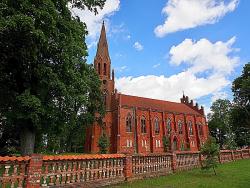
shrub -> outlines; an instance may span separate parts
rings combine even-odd
[[[163,141],[164,152],[167,152],[169,148],[170,144],[170,141],[168,137],[167,136],[163,136],[162,143]]]
[[[108,136],[104,133],[99,137],[98,145],[100,153],[105,154],[107,153],[109,145],[109,140]]]
[[[216,174],[215,168],[217,167],[217,163],[219,152],[219,146],[216,142],[215,138],[211,137],[210,136],[201,148],[201,153],[205,158],[205,159],[202,164],[202,169],[206,170],[213,169],[215,176]]]

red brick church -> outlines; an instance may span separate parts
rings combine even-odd
[[[102,89],[104,96],[104,101],[106,108],[106,114],[103,120],[106,134],[109,136],[110,142],[109,153],[157,153],[164,152],[163,141],[163,137],[166,136],[170,142],[169,150],[173,151],[178,150],[186,150],[197,151],[207,138],[208,136],[208,127],[204,113],[203,107],[199,108],[197,102],[194,106],[193,100],[189,101],[188,96],[184,96],[180,99],[180,103],[153,99],[127,95],[119,93],[115,90],[114,69],[111,73],[111,60],[109,55],[108,46],[104,24],[103,23],[98,44],[97,51],[94,61],[94,66],[102,82]],[[98,124],[94,123],[92,127],[88,129],[86,134],[85,151],[93,153],[99,153],[98,141],[102,132],[102,130]]]

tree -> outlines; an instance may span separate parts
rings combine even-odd
[[[101,100],[100,81],[92,65],[86,64],[87,48],[85,42],[85,37],[87,33],[85,24],[81,23],[78,17],[74,18],[71,14],[68,3],[71,2],[71,5],[79,8],[92,10],[97,14],[97,7],[103,8],[105,0],[98,0],[94,1],[80,0],[3,0],[0,4],[1,9],[0,16],[0,118],[2,126],[14,126],[16,132],[20,134],[21,153],[25,155],[33,153],[35,144],[35,137],[43,134],[52,133],[59,135],[80,126],[91,124],[96,118],[95,113],[99,113],[102,116],[104,112]]]
[[[213,169],[215,176],[216,174],[215,168],[217,167],[217,163],[219,152],[219,146],[216,142],[215,138],[211,137],[209,137],[201,148],[201,153],[205,158],[205,159],[202,163],[202,169],[206,170]]]
[[[212,136],[216,138],[217,142],[220,144],[220,148],[224,147],[222,146],[228,147],[232,147],[225,144],[228,143],[232,143],[232,145],[234,141],[233,139],[233,135],[232,128],[230,123],[231,103],[229,100],[225,99],[219,99],[215,101],[210,108],[212,113],[208,114],[208,123],[210,131]]]
[[[233,129],[236,135],[236,141],[239,146],[241,146],[250,145],[250,63],[247,63],[244,67],[242,73],[242,75],[237,78],[233,81],[232,88],[232,90],[234,94],[234,103],[231,115],[231,118]]]
[[[242,74],[241,76],[237,78],[233,81],[232,90],[234,94],[234,101],[235,103],[240,105],[245,108],[246,112],[250,117],[249,105],[250,107],[250,63],[247,63],[243,68]]]
[[[109,139],[106,133],[104,131],[103,133],[99,138],[98,142],[98,146],[100,151],[100,153],[105,154],[108,152],[109,143]]]
[[[248,117],[246,112],[245,111],[242,107],[235,104],[232,109],[231,114],[231,119],[233,132],[235,133],[235,140],[237,144],[237,146],[243,147],[244,146],[249,146],[250,144],[250,130],[249,126],[247,122],[249,117]]]
[[[169,138],[167,136],[163,136],[162,140],[163,144],[164,152],[167,152],[169,150],[170,142]]]

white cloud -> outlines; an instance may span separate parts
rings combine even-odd
[[[110,30],[112,31],[109,31],[113,34],[125,32],[124,23],[122,23],[118,25],[113,25]]]
[[[116,66],[115,71],[122,72],[128,69],[128,67],[126,66],[120,66],[122,67],[117,67]]]
[[[238,61],[238,57],[231,57],[230,54],[233,50],[232,46],[237,38],[233,37],[226,42],[219,41],[215,43],[213,43],[208,40],[204,38],[196,42],[186,38],[183,42],[176,46],[171,47],[169,54],[170,54],[170,63],[177,65],[184,63],[188,64],[190,66],[187,71],[189,71],[194,74],[199,73],[206,71],[212,71],[213,75],[224,75],[229,74],[232,72]]]
[[[197,99],[197,98],[208,95],[214,92],[218,91],[229,84],[229,81],[222,77],[197,78],[196,76],[190,73],[186,72],[181,72],[181,73],[168,77],[162,76],[164,75],[158,76],[152,75],[136,77],[122,77],[117,79],[116,82],[117,89],[122,93],[132,95],[152,98],[166,100],[175,101],[179,102],[179,99],[182,95],[182,90],[191,98]]]
[[[153,68],[156,68],[160,66],[160,63],[153,65]]]
[[[217,99],[226,99],[228,96],[229,95],[225,92],[216,92],[216,94],[215,92],[211,98],[211,103],[215,102]]]
[[[115,58],[120,58],[124,56],[120,53],[115,53]]]
[[[169,0],[166,5],[162,10],[162,13],[166,16],[166,20],[163,24],[156,27],[154,31],[157,37],[162,37],[166,35],[166,34],[195,27],[207,24],[212,24],[216,22],[226,14],[226,13],[234,11],[238,4],[239,0],[230,0],[226,3],[222,0]]]
[[[142,43],[141,45],[138,41],[134,43],[133,47],[138,51],[144,50],[143,49]]]
[[[79,16],[81,20],[82,21],[86,23],[89,34],[88,36],[93,40],[96,40],[100,32],[102,21],[105,20],[108,22],[108,17],[112,15],[117,11],[119,10],[120,4],[120,0],[107,0],[102,10],[98,8],[98,14],[96,15],[92,12],[88,10],[81,10],[76,8],[72,8],[71,11],[75,16]]]
[[[135,77],[122,77],[116,79],[116,85],[119,92],[126,94],[133,95],[152,98],[179,102],[179,100],[182,95],[182,91],[192,99],[199,99],[200,97],[217,94],[218,95],[223,96],[221,93],[224,88],[230,85],[230,81],[227,77],[234,69],[237,64],[238,58],[231,54],[234,50],[232,46],[235,40],[234,36],[233,38],[225,42],[220,41],[213,43],[206,39],[202,39],[196,42],[188,39],[185,40],[177,46],[173,46],[170,51],[170,61],[172,64],[179,65],[183,63],[187,64],[188,68],[181,72],[168,77],[163,75],[159,76],[154,75],[150,75]]]
[[[211,113],[211,111],[210,106],[204,105],[202,104],[204,108],[204,110],[207,116],[209,113]]]
[[[123,66],[119,69],[124,70],[128,67],[127,66]]]

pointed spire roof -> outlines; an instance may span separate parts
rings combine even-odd
[[[103,20],[102,25],[101,32],[99,40],[99,44],[101,42],[107,42],[106,35],[105,24]]]
[[[103,59],[106,55],[108,58],[109,59],[108,45],[106,36],[105,25],[104,20],[102,24],[101,32],[99,40],[98,45],[96,56],[98,56],[98,55],[102,57]]]

